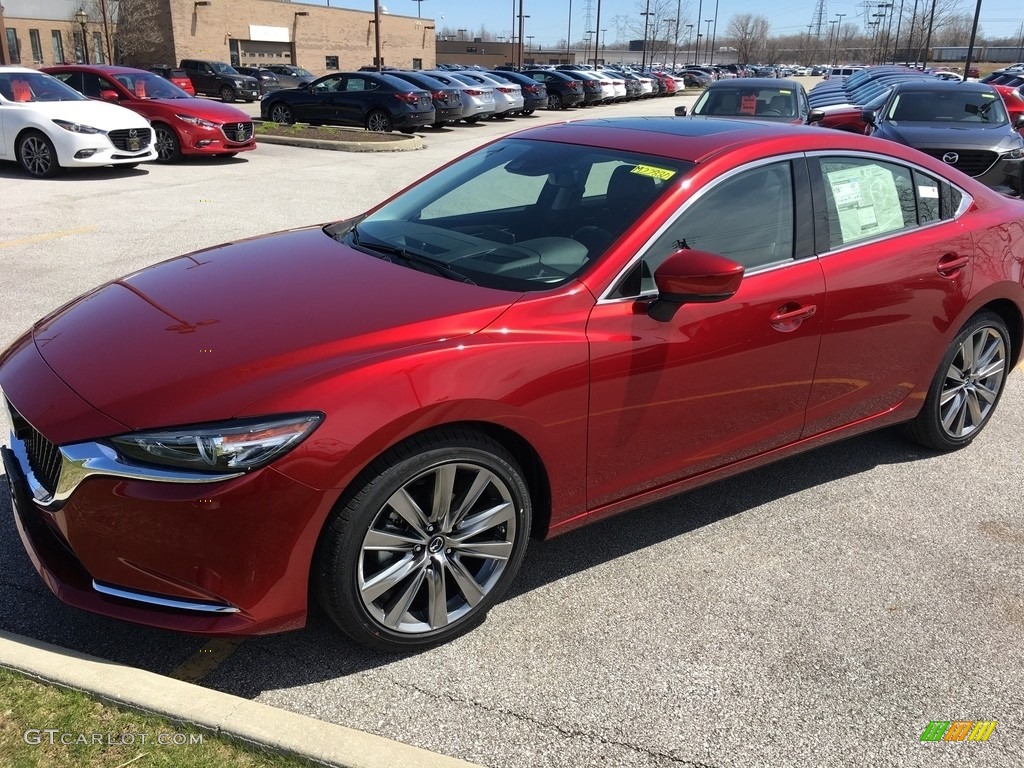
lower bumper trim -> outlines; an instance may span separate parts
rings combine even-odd
[[[226,614],[239,612],[238,608],[225,604],[212,603],[176,598],[162,597],[115,587],[93,580],[92,585],[93,589],[102,594],[126,600],[167,608],[204,613]]]

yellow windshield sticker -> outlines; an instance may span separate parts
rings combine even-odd
[[[987,93],[984,93],[980,94],[981,97],[987,99],[994,99],[996,95],[988,93]]]
[[[661,168],[645,165],[636,165],[631,171],[632,173],[657,179],[664,180],[668,180],[676,174],[675,170]]]
[[[789,90],[780,89],[779,92],[780,94],[789,95],[793,92]]]

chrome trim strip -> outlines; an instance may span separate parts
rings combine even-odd
[[[205,613],[227,614],[241,612],[238,608],[225,604],[207,603],[178,598],[172,598],[160,597],[105,585],[93,580],[92,585],[93,589],[102,594],[131,601],[168,608]]]
[[[76,443],[58,447],[61,457],[61,466],[57,486],[53,494],[49,493],[36,478],[29,463],[26,445],[12,431],[10,435],[10,446],[26,478],[35,501],[41,507],[48,510],[59,509],[83,481],[91,477],[102,476],[134,480],[183,484],[207,484],[221,482],[241,476],[244,472],[237,472],[210,474],[137,465],[124,462],[111,447],[95,442]]]

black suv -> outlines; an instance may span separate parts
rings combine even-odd
[[[225,102],[233,102],[239,99],[250,102],[260,99],[260,87],[256,78],[240,74],[231,66],[221,61],[205,60],[183,59],[179,66],[187,72],[197,94],[212,95],[218,96]]]

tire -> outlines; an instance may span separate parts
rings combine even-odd
[[[233,103],[236,99],[235,91],[230,87],[225,85],[220,89],[219,94],[222,101],[228,103]]]
[[[480,118],[479,116],[472,116],[464,118],[466,123],[471,125],[475,124],[479,122]]]
[[[555,111],[565,109],[561,94],[553,93],[548,95],[548,110],[553,110]]]
[[[270,109],[269,114],[271,120],[276,123],[281,124],[293,124],[295,121],[294,115],[291,109],[287,104],[281,103],[274,103]]]
[[[165,124],[157,123],[153,125],[156,139],[155,146],[157,153],[157,161],[163,163],[171,163],[179,161],[182,156],[180,143],[174,130]]]
[[[449,428],[411,439],[370,464],[354,494],[343,497],[320,538],[313,575],[315,587],[324,610],[343,631],[362,645],[385,651],[416,651],[450,640],[479,624],[512,582],[525,554],[532,513],[529,491],[515,459],[502,446],[484,435],[467,429]]]
[[[366,130],[374,132],[380,132],[387,133],[393,131],[393,124],[389,115],[385,112],[381,110],[375,110],[367,115],[365,123]]]
[[[533,109],[524,109],[519,113],[523,116],[528,116],[533,114],[535,110]]]
[[[922,410],[906,429],[908,437],[919,444],[937,451],[952,451],[968,445],[979,435],[996,409],[1008,374],[1007,368],[1011,345],[1006,323],[997,315],[987,310],[978,313],[963,327],[952,343],[931,383]]]
[[[49,138],[39,131],[28,131],[18,138],[16,146],[16,158],[24,171],[36,178],[51,178],[57,175],[61,170],[54,147]]]

